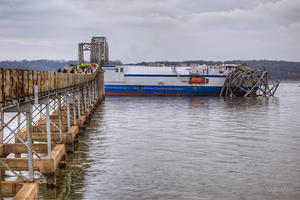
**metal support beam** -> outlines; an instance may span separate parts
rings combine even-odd
[[[28,155],[27,153],[28,158],[28,162],[29,176],[29,181],[33,181],[34,180],[33,163],[32,145],[31,128],[31,112],[27,112],[26,115],[26,123],[27,135],[28,151]],[[30,105],[29,105],[30,107],[32,106]]]
[[[92,81],[91,83],[92,89],[91,87],[92,95],[92,100],[94,103],[95,98],[94,93],[94,81]]]
[[[40,119],[42,119],[43,115],[42,108],[42,104],[40,104],[40,112],[41,110],[40,115]]]
[[[90,84],[89,87],[89,103],[90,101],[89,105],[90,103],[89,107],[90,107],[93,101],[92,100],[92,84]]]
[[[59,122],[59,130],[60,142],[64,141],[63,140],[62,125],[62,116],[61,101],[61,97],[59,97],[58,102],[58,108]]]
[[[97,99],[99,97],[98,94],[98,87],[99,87],[96,81],[95,82],[95,98]]]
[[[74,115],[73,120],[74,125],[78,124],[76,122],[76,110],[75,101],[76,103],[75,92],[73,95],[73,117]]]
[[[66,98],[67,110],[67,117],[68,129],[69,134],[70,132],[70,110],[69,101],[69,97]]]
[[[87,94],[88,102],[87,100],[88,106],[89,108],[91,104],[91,102],[90,95],[91,97],[90,92],[90,86],[88,83],[87,88]]]
[[[81,102],[80,100],[81,108],[81,112],[83,116],[84,112],[84,95],[83,88],[80,93],[81,95],[80,94],[81,98]]]
[[[96,90],[97,86],[96,88],[96,81],[93,82],[94,84],[93,92],[94,96],[94,100],[98,99],[96,97],[96,92],[97,94]]]
[[[87,103],[86,99],[87,93],[85,89],[84,91],[84,111],[88,110],[87,109]]]
[[[21,114],[22,113],[18,112],[17,125],[17,132],[20,132],[21,129],[20,125],[21,127]],[[13,142],[16,142],[16,140],[14,136],[15,141]]]
[[[46,104],[46,121],[47,137],[47,144],[48,154],[48,158],[51,158],[52,157],[51,152],[51,135],[50,120],[49,104],[50,103]]]
[[[81,105],[80,107],[81,102],[80,104],[81,100],[80,95],[81,97],[79,90],[78,92],[78,119],[80,119],[80,115],[81,115],[80,111],[81,107],[80,109]]]
[[[21,180],[24,181],[25,181],[24,177],[23,177],[10,168],[8,165],[1,160],[0,159],[0,163],[4,166],[12,173]]]

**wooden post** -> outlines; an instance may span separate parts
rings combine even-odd
[[[23,72],[25,71],[21,70],[18,70],[18,74],[17,77],[18,81],[17,96],[18,98],[22,98],[24,94],[24,89],[23,76]]]
[[[28,82],[29,90],[29,94],[32,95],[34,91],[33,76],[33,71],[31,70],[29,71],[28,72]]]
[[[4,72],[5,78],[4,92],[5,98],[4,96],[5,101],[9,101],[12,100],[12,87],[11,74],[11,70],[9,69],[5,69],[5,74]]]
[[[16,69],[13,69],[12,72],[12,78],[13,76],[12,81],[12,99],[17,99],[18,97],[18,84],[19,86],[18,81],[18,74]]]
[[[0,68],[0,103],[3,103],[4,101],[4,96],[3,92],[4,86],[3,71],[4,70]]]

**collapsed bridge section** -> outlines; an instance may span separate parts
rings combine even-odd
[[[257,70],[244,64],[243,64],[236,67],[236,69],[229,73],[227,76],[220,94],[220,96],[245,96],[243,97],[252,96],[274,96],[275,93],[280,83],[280,80],[276,80],[272,78],[268,72],[264,70]]]

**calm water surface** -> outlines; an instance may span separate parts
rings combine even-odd
[[[67,159],[68,165],[67,169],[57,171],[59,187],[55,190],[46,190],[45,183],[40,186],[40,199],[102,199],[113,200],[124,199],[128,200],[161,199],[185,199],[189,200],[200,199],[300,199],[300,90],[299,83],[281,83],[275,97],[263,98],[230,98],[208,97],[107,97],[105,103],[99,106],[84,134],[80,136],[76,152],[72,155],[68,155]],[[46,182],[41,178],[40,182]]]

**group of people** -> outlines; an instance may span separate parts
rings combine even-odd
[[[77,65],[71,64],[69,66],[65,66],[62,71],[60,67],[57,71],[57,72],[70,73],[78,73],[82,74],[83,73],[85,74],[89,73],[93,73],[94,70],[96,66],[96,64],[88,64],[82,63],[81,65]]]

